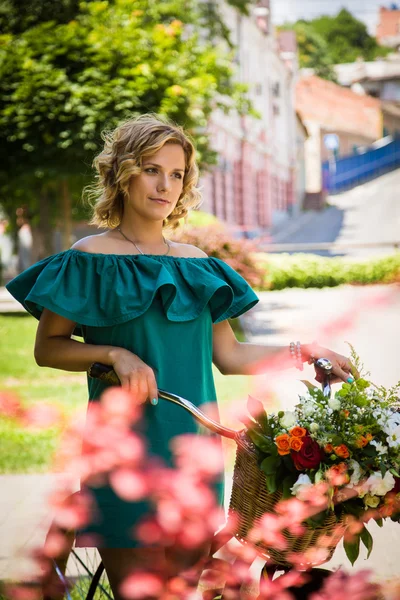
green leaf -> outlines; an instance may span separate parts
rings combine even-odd
[[[345,540],[344,541],[344,548],[347,556],[352,565],[353,566],[359,555],[360,537],[358,534],[352,542]]]
[[[248,435],[257,448],[269,454],[273,454],[275,445],[269,438],[255,430],[253,429],[247,431]]]
[[[291,490],[293,486],[297,479],[297,475],[293,474],[291,474],[286,476],[283,480],[282,484],[283,498],[286,499],[290,498],[293,496]]]
[[[280,457],[270,456],[266,458],[265,458],[261,464],[261,470],[267,475],[269,475],[276,474],[277,470],[279,467],[281,463]]]
[[[250,414],[257,422],[261,423],[260,418],[267,418],[267,423],[268,421],[266,412],[262,403],[257,399],[249,395],[247,403],[247,408]]]
[[[364,526],[360,534],[360,537],[364,545],[367,549],[368,550],[367,559],[368,559],[371,553],[373,546],[373,539],[371,535],[365,526]]]
[[[325,510],[320,512],[312,517],[309,518],[305,521],[313,528],[320,527],[324,522],[327,516],[327,510],[326,512]]]
[[[363,448],[363,454],[369,457],[373,457],[377,456],[377,452],[375,446],[370,446],[368,445]]]
[[[381,518],[377,518],[379,519],[375,519],[376,522],[379,527],[383,527],[383,519]]]
[[[300,380],[307,388],[310,392],[313,392],[315,389],[316,385],[313,384],[307,380]]]
[[[395,468],[390,468],[389,470],[391,474],[395,475],[394,476],[399,478],[400,476],[399,472],[394,469]]]
[[[273,493],[277,491],[277,479],[276,474],[272,474],[270,475],[266,475],[266,482],[267,488],[269,493]]]

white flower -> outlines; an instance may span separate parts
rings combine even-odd
[[[360,464],[356,461],[352,459],[348,462],[350,469],[354,471],[353,472],[350,479],[349,486],[350,487],[351,487],[358,484],[361,478],[362,474],[362,470]]]
[[[319,430],[319,426],[318,423],[312,422],[309,427],[309,428],[311,432],[315,432]]]
[[[383,454],[387,454],[388,450],[388,447],[382,444],[382,443],[375,440],[373,440],[369,443],[374,446],[375,446],[378,454],[383,455]]]
[[[315,404],[311,403],[307,403],[302,406],[302,409],[304,416],[308,417],[312,416],[315,412],[316,408]]]
[[[285,411],[284,415],[280,420],[280,424],[286,429],[293,427],[296,423],[295,413],[290,411]]]
[[[381,472],[376,472],[371,475],[366,482],[369,492],[372,495],[384,496],[388,492],[395,486],[395,480],[392,474],[388,470],[383,478]]]
[[[376,508],[379,505],[380,501],[380,497],[368,494],[364,497],[364,503],[366,507]]]
[[[294,495],[298,496],[303,490],[312,486],[312,483],[308,475],[304,474],[300,474],[297,480],[293,486],[292,486],[291,490]]]
[[[368,487],[365,481],[360,485],[356,485],[355,488],[357,492],[359,498],[364,498],[367,493],[368,493]]]
[[[386,422],[382,428],[387,435],[387,442],[390,447],[398,447],[400,444],[400,414],[396,413],[391,413],[389,417],[387,418]]]
[[[335,398],[331,398],[328,402],[329,407],[333,410],[338,410],[341,408],[341,404],[339,400]]]

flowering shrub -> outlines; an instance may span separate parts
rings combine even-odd
[[[400,413],[396,411],[397,394],[400,388],[400,382],[388,391],[383,387],[377,387],[365,378],[361,378],[351,383],[344,383],[332,398],[325,397],[321,390],[306,382],[308,390],[301,398],[293,412],[288,411],[267,415],[261,403],[253,398],[249,399],[248,408],[252,418],[251,423],[247,419],[248,434],[258,450],[260,468],[265,473],[267,489],[271,493],[281,491],[284,499],[294,496],[301,500],[308,500],[311,494],[323,493],[326,498],[326,505],[322,511],[307,520],[310,526],[322,525],[327,516],[334,514],[340,523],[345,516],[349,535],[345,536],[345,550],[352,563],[357,559],[360,539],[371,552],[373,539],[363,524],[350,527],[356,517],[364,522],[373,517],[379,524],[381,519],[389,517],[395,521],[400,522]],[[358,356],[352,351],[354,363],[360,367]]]
[[[168,569],[154,563],[148,571],[140,564],[132,566],[119,590],[125,599],[187,600],[199,597],[197,590],[198,575],[202,570],[203,600],[214,600],[222,589],[224,597],[233,600],[242,598],[241,586],[251,587],[254,582],[251,568],[258,550],[252,543],[238,544],[232,537],[234,530],[225,532],[224,560],[206,558],[203,549],[211,544],[215,531],[224,519],[210,486],[222,469],[220,446],[214,438],[186,435],[175,438],[171,447],[176,468],[166,467],[148,458],[144,441],[131,429],[141,418],[142,406],[125,390],[113,388],[104,393],[100,403],[91,406],[85,426],[81,420],[71,422],[59,457],[59,466],[87,483],[101,485],[107,481],[121,498],[132,501],[145,497],[152,502],[155,510],[142,521],[133,534],[146,545],[165,546],[168,550]],[[308,502],[317,508],[323,504],[323,498],[307,483],[305,487],[300,478],[308,476],[310,482],[317,481],[317,471],[328,484],[334,479],[336,487],[343,488],[333,467],[351,459],[353,455],[359,460],[360,470],[374,470],[379,452],[364,460],[363,455],[374,440],[387,447],[387,452],[383,452],[385,465],[399,450],[397,426],[393,427],[390,407],[395,393],[388,392],[373,421],[383,423],[379,427],[367,421],[364,401],[358,406],[361,417],[357,424],[366,428],[363,432],[356,431],[352,438],[375,436],[369,442],[352,445],[344,439],[334,442],[332,432],[336,428],[328,424],[335,412],[349,411],[347,425],[355,418],[348,406],[350,391],[333,399],[340,403],[327,408],[327,401],[311,389],[300,405],[309,405],[323,414],[330,408],[330,419],[318,419],[319,429],[310,425],[317,420],[309,408],[299,425],[291,413],[281,413],[275,418],[263,414],[257,401],[251,399],[250,408],[254,418],[252,431],[264,436],[268,447],[275,447],[276,451],[262,453],[278,458],[292,466],[287,470],[293,476],[292,492],[302,498],[308,488],[313,490]],[[89,523],[96,514],[93,499],[89,493],[73,493],[66,488],[52,493],[50,501],[55,520],[43,548],[35,550],[33,555],[38,571],[28,581],[6,585],[5,597],[17,600],[40,600],[44,597],[62,597],[65,590],[54,568],[53,560],[59,565],[68,557],[73,541],[73,530]],[[327,572],[321,583],[316,588],[310,574],[298,571],[295,566],[281,577],[261,579],[260,591],[249,592],[246,596],[249,600],[292,600],[299,597],[307,597],[311,600],[391,600],[399,597],[399,581],[377,584],[367,571],[348,575],[342,570],[331,575]],[[300,537],[303,530],[305,501],[293,497],[278,504],[275,514],[265,514],[258,525],[260,535],[277,548],[285,546],[284,530]],[[32,414],[25,415],[14,397],[0,402],[0,414],[20,415],[25,426],[30,426]],[[350,389],[356,399],[376,401],[364,384]],[[319,442],[324,428],[333,448],[330,463],[324,450]],[[33,416],[33,425],[47,427],[53,423],[53,413],[44,419]],[[196,549],[201,550],[197,564],[188,563],[187,555]],[[355,517],[351,524],[353,531],[361,531]],[[290,462],[296,454],[299,471]],[[339,468],[339,476],[350,474]],[[386,436],[383,442],[381,432],[384,428]],[[376,393],[383,398],[382,387]],[[366,514],[362,502],[360,514]],[[269,426],[272,435],[266,435]]]
[[[253,254],[257,249],[255,245],[247,240],[233,238],[221,225],[211,225],[206,227],[195,227],[185,228],[177,237],[179,242],[193,245],[203,250],[208,256],[218,258],[223,260],[244,277],[251,286],[260,287],[265,276],[265,269],[254,259]]]

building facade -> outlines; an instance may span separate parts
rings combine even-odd
[[[391,47],[396,49],[400,49],[400,10],[395,4],[392,8],[380,7],[379,14],[379,19],[377,27],[376,36],[378,41],[381,45]]]
[[[361,147],[367,147],[382,137],[382,117],[380,100],[366,95],[360,95],[350,90],[311,74],[304,74],[299,78],[296,88],[296,108],[308,132],[308,137],[305,143],[306,181],[306,208],[318,208],[323,206],[325,193],[321,166],[324,161],[354,153]],[[326,136],[334,134],[337,146],[335,151],[328,149]]]
[[[287,217],[298,205],[297,184],[296,117],[294,105],[295,78],[297,74],[296,63],[296,52],[291,52],[287,39],[285,49],[280,47],[271,26],[269,0],[262,0],[248,17],[241,15],[232,6],[222,3],[221,10],[237,48],[238,81],[249,86],[249,93],[255,109],[260,115],[259,119],[248,115],[241,117],[233,113],[227,115],[218,110],[214,112],[210,120],[209,129],[212,145],[218,154],[218,164],[213,170],[202,177],[204,202],[202,208],[244,232],[260,232],[269,230]]]

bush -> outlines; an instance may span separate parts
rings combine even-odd
[[[257,261],[255,257],[255,253],[257,249],[255,245],[249,241],[240,239],[235,239],[220,225],[211,225],[204,227],[187,227],[174,237],[180,242],[193,245],[203,250],[208,256],[217,258],[223,260],[228,264],[238,273],[245,278],[250,285],[258,288],[262,286],[265,277],[264,266]]]
[[[266,273],[261,288],[267,290],[280,290],[288,287],[311,288],[333,287],[343,284],[359,284],[390,283],[400,281],[400,253],[381,258],[376,258],[360,261],[339,257],[330,258],[309,254],[269,254],[257,253],[256,260]]]

